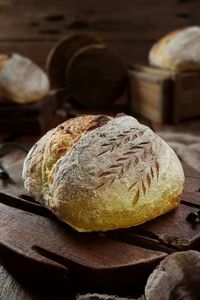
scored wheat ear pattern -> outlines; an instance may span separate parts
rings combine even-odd
[[[145,195],[149,189],[154,178],[158,179],[160,166],[158,161],[155,157],[153,151],[152,142],[148,140],[142,140],[137,138],[143,137],[144,131],[138,131],[138,129],[132,128],[130,130],[126,130],[119,134],[114,138],[109,139],[108,142],[102,144],[101,147],[103,150],[96,156],[99,157],[105,154],[113,154],[111,153],[118,150],[116,149],[123,144],[127,144],[127,148],[125,152],[120,155],[113,164],[109,165],[107,170],[103,172],[98,175],[101,180],[100,185],[96,188],[108,187],[112,185],[115,180],[120,179],[130,170],[128,169],[135,168],[135,175],[134,181],[130,185],[128,190],[130,191],[135,190],[136,192],[133,201],[133,205],[137,202],[141,194]],[[146,168],[141,164],[146,162]]]

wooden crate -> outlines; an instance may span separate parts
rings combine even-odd
[[[129,70],[130,90],[130,96],[129,98],[131,111],[143,116],[157,123],[176,123],[181,120],[193,117],[200,116],[200,72],[176,73],[172,71],[158,69],[150,67],[138,66],[134,66]]]

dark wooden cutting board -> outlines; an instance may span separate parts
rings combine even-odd
[[[10,176],[10,180],[0,182],[0,251],[3,262],[18,271],[27,272],[49,282],[63,282],[66,288],[75,286],[78,291],[89,291],[112,292],[135,291],[143,288],[149,275],[160,261],[170,253],[190,249],[200,250],[200,225],[193,226],[186,221],[188,213],[197,211],[200,207],[200,194],[198,190],[200,186],[200,177],[199,173],[185,165],[186,183],[185,188],[179,208],[169,213],[137,227],[111,231],[104,233],[77,233],[67,225],[58,220],[52,213],[29,197],[24,190],[21,176],[23,161],[23,155],[19,161],[14,163],[4,160],[4,165]]]

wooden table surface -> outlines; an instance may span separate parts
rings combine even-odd
[[[18,299],[22,300],[37,299],[53,299],[59,300],[66,299],[75,299],[76,291],[71,291],[62,286],[54,285],[48,285],[43,281],[36,278],[32,278],[28,271],[26,274],[15,273],[15,270],[7,266],[0,265],[0,300],[13,300]],[[152,124],[157,131],[161,130],[168,131],[190,132],[195,133],[200,135],[200,120],[194,120],[192,121],[188,121],[177,125],[159,126],[161,125]],[[25,145],[29,147],[40,137],[36,136],[10,136],[1,134],[0,139],[1,142],[6,141],[10,141],[19,143]],[[11,152],[8,156],[7,154],[6,162],[9,164],[18,160],[21,156],[20,149],[18,153],[16,150],[14,156]]]
[[[35,277],[34,280],[28,271],[25,275],[17,273],[12,269],[11,271],[10,267],[0,264],[0,300],[13,300],[17,299],[21,300],[38,299],[55,299],[59,300],[70,299],[75,299],[75,294],[71,291],[66,290],[62,287],[55,286],[53,285],[49,286],[40,280]],[[32,144],[38,140],[40,136],[20,136],[16,135],[0,134],[0,142],[11,142],[25,145],[28,148],[30,148]],[[4,165],[5,167],[17,161],[22,158],[22,150],[11,151],[6,157],[1,157],[1,161],[4,160]],[[1,255],[0,257],[0,263],[1,261]]]

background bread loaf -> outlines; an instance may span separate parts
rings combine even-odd
[[[181,30],[177,30],[168,34],[158,41],[151,49],[149,55],[149,59],[150,65],[165,68],[171,69],[177,71],[181,71],[200,70],[200,27],[196,26],[192,26]]]
[[[141,124],[131,116],[123,116],[112,118],[105,116],[84,116],[69,120],[49,132],[33,146],[24,162],[23,176],[25,183],[25,188],[39,201],[47,207],[61,219],[79,231],[103,231],[118,228],[127,227],[140,224],[167,212],[178,206],[183,186],[184,177],[181,165],[173,150],[149,128]]]
[[[12,54],[10,58],[6,55],[0,55],[0,95],[5,97],[8,99],[21,104],[33,102],[40,100],[49,94],[50,87],[49,80],[47,76],[40,67],[35,64],[29,59],[18,54]]]

